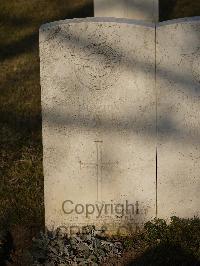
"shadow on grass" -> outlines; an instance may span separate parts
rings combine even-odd
[[[159,20],[162,21],[179,18],[196,16],[200,16],[200,3],[199,1],[183,0],[159,0]]]
[[[0,188],[0,192],[3,196],[0,203],[5,202],[2,209],[11,208],[12,210],[9,216],[10,223],[21,224],[30,231],[30,239],[32,235],[31,230],[33,223],[40,229],[39,224],[43,225],[43,218],[39,218],[43,212],[43,204],[42,171],[37,169],[42,166],[41,117],[40,106],[34,106],[36,112],[24,107],[22,112],[20,108],[24,105],[24,100],[27,103],[35,97],[40,98],[39,69],[39,60],[30,62],[35,66],[26,69],[19,66],[21,71],[15,72],[12,70],[13,65],[9,65],[2,70],[5,77],[3,84],[4,97],[0,104],[4,107],[0,114],[1,122],[5,129],[2,133],[1,144],[3,143],[1,168],[3,179],[6,182]],[[41,17],[39,12],[41,8],[39,5],[35,7],[34,14],[25,13],[23,15],[11,6],[12,1],[5,2],[9,11],[1,14],[1,25],[6,25],[6,29],[4,34],[0,41],[0,60],[5,61],[27,53],[32,53],[32,60],[38,52],[38,32],[40,24],[62,19],[68,19],[93,16],[94,14],[92,0],[85,1],[85,4],[77,5],[80,1],[74,0],[70,2],[76,2],[75,7],[69,9],[70,1],[64,2],[60,0],[49,0],[45,1],[48,7]],[[1,266],[7,260],[13,246],[13,240],[16,246],[16,240],[17,235],[21,234],[21,241],[25,243],[25,236],[19,231],[10,230],[9,225],[5,223],[5,239],[3,252]],[[162,20],[168,19],[172,17],[172,13],[176,0],[161,0],[161,4],[160,8]],[[48,8],[56,3],[57,7],[54,12],[53,8],[49,12]],[[16,34],[16,38],[8,39],[9,33]],[[143,257],[148,257],[154,251],[149,251]],[[27,2],[23,1],[28,5],[34,5],[34,1]],[[32,29],[27,33],[23,32],[28,28]],[[14,103],[10,100],[11,96],[15,99]],[[15,111],[20,109],[20,113]],[[38,137],[33,138],[33,134]],[[199,12],[196,9],[195,14]],[[34,79],[33,83],[29,82]]]
[[[7,262],[11,261],[10,255],[14,247],[13,244],[13,238],[10,232],[8,231],[5,233],[5,237],[3,242],[1,246],[0,255],[0,265],[2,266],[6,266],[7,264]]]
[[[128,266],[178,266],[176,265],[185,266],[195,266],[200,265],[200,262],[190,253],[186,250],[185,250],[181,247],[176,245],[176,246],[169,243],[161,243],[156,246],[149,249],[133,261],[128,264]]]
[[[11,255],[15,252],[16,261],[12,265],[24,265],[21,257],[21,253],[31,242],[32,237],[43,228],[44,222],[43,185],[42,160],[41,117],[39,71],[39,57],[38,53],[39,39],[39,28],[42,24],[53,21],[63,19],[69,19],[81,17],[93,16],[93,7],[92,0],[76,0],[72,2],[59,0],[49,0],[47,1],[33,1],[21,3],[12,1],[1,3],[0,8],[1,8],[0,23],[2,28],[0,40],[0,59],[2,63],[2,68],[0,77],[1,95],[0,103],[1,107],[0,115],[1,119],[0,126],[1,126],[0,141],[1,146],[0,183],[0,225],[3,229],[3,236],[2,245],[0,242],[0,265],[5,265]],[[7,222],[3,222],[6,218]]]
[[[36,49],[38,49],[39,37],[39,33],[38,33],[40,25],[45,23],[63,19],[68,19],[88,17],[92,17],[94,14],[93,2],[91,0],[87,0],[89,1],[86,1],[85,5],[80,5],[73,9],[71,9],[64,15],[65,14],[60,14],[60,16],[51,16],[45,19],[39,21],[39,24],[33,32],[28,34],[20,39],[15,40],[8,43],[6,42],[5,44],[0,42],[0,61],[2,61],[9,58],[31,51],[35,48]],[[2,24],[6,24],[14,31],[15,28],[25,28],[28,26],[32,26],[30,25],[34,23],[27,17],[15,17],[11,16],[1,15],[0,21]]]

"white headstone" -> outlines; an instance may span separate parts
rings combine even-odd
[[[145,221],[155,217],[156,190],[155,147],[156,126],[155,85],[155,36],[154,25],[146,25],[138,22],[113,19],[97,19],[69,20],[47,24],[40,29],[40,49],[43,127],[44,166],[45,188],[45,208],[46,224],[48,228],[63,226],[69,227],[86,225],[107,226],[109,232],[113,233],[125,225],[127,231],[135,230],[136,224],[140,225]],[[98,208],[103,208],[100,215]],[[86,213],[87,207],[90,214]]]
[[[158,145],[158,216],[164,218],[172,216],[187,217],[192,217],[199,214],[200,200],[200,98],[200,18],[192,18],[168,22],[161,23],[157,30],[157,78],[158,100],[158,132],[159,136]]]
[[[94,0],[94,13],[95,17],[108,17],[125,18],[142,20],[150,22],[155,22],[159,21],[159,5],[158,0]]]

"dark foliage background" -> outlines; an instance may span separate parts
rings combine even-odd
[[[93,5],[92,0],[12,0],[0,0],[0,62],[1,66],[0,77],[0,144],[1,148],[0,155],[0,230],[3,235],[9,235],[9,245],[15,247],[15,251],[13,254],[13,261],[16,261],[16,265],[26,265],[21,262],[21,255],[23,251],[30,243],[33,235],[43,227],[44,223],[43,184],[42,159],[41,116],[39,72],[38,30],[41,24],[56,20],[68,18],[93,16]],[[160,21],[187,16],[195,16],[200,15],[200,2],[188,0],[160,0]]]

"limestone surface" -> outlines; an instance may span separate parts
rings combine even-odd
[[[158,0],[94,0],[94,15],[97,17],[109,17],[124,18],[141,20],[151,22],[157,22],[159,19],[159,4]]]
[[[174,215],[187,218],[199,215],[200,199],[200,102],[200,18],[190,18],[161,23],[157,28],[157,80],[158,104],[158,213],[159,217],[167,218]]]
[[[156,187],[155,149],[156,127],[155,67],[155,34],[154,25],[148,25],[130,20],[104,18],[105,19],[95,19],[68,20],[47,24],[40,28],[40,48],[43,130],[44,167],[45,189],[45,210],[46,224],[48,228],[63,226],[76,229],[85,225],[92,224],[98,227],[106,226],[107,230],[112,233],[120,230],[131,231],[145,221],[155,217]]]

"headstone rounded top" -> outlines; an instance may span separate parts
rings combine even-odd
[[[67,19],[55,21],[43,24],[40,28],[40,31],[44,31],[43,30],[47,31],[49,29],[50,31],[52,27],[61,26],[67,24],[82,23],[86,23],[90,22],[95,23],[111,23],[116,24],[114,23],[125,24],[132,24],[140,26],[152,27],[156,27],[155,26],[153,23],[135,19],[122,18],[108,17],[89,17],[85,18],[81,18]]]

